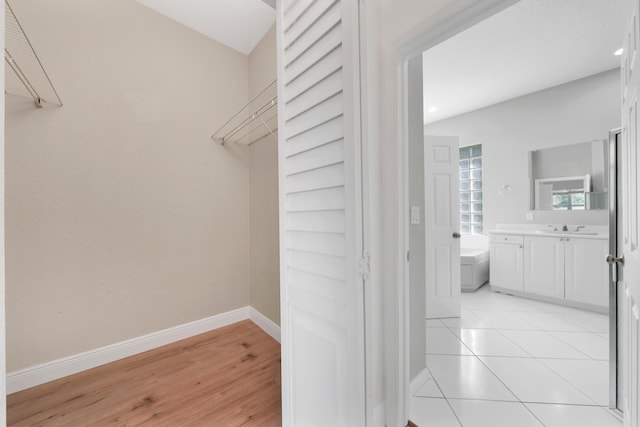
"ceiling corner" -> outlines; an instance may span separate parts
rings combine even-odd
[[[275,10],[276,8],[276,0],[264,0],[262,1],[271,7]]]

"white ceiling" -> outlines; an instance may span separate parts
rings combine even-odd
[[[612,53],[621,47],[626,20],[622,0],[522,0],[514,5],[429,50],[424,53],[424,86],[425,124],[471,111],[517,97],[615,68],[619,65],[619,58]],[[436,112],[427,112],[430,106],[437,106]]]
[[[263,0],[136,0],[140,3],[208,37],[245,54],[249,54],[275,22],[275,10]]]

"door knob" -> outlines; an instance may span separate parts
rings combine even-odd
[[[620,257],[616,257],[610,254],[606,256],[606,262],[609,264],[620,263],[618,264],[624,265],[624,255],[623,255]]]
[[[458,232],[454,232],[452,236],[457,239],[461,237],[461,234]]]

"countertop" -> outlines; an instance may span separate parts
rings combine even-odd
[[[497,229],[489,231],[489,234],[514,235],[530,236],[549,237],[579,238],[584,239],[607,240],[609,239],[608,233],[587,234],[588,232],[567,232],[557,231],[555,232],[551,231],[533,230],[529,229],[525,230],[511,229]]]

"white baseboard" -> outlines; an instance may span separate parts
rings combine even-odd
[[[425,368],[411,381],[410,386],[410,395],[412,396],[419,390],[422,385],[424,385],[431,376],[430,371],[426,368]]]
[[[244,320],[251,319],[254,323],[279,342],[280,338],[280,327],[251,307],[247,306],[207,318],[163,330],[121,342],[17,371],[8,373],[7,378],[6,389],[8,394],[16,392],[121,359],[207,332]]]
[[[274,322],[252,307],[249,307],[249,318],[258,326],[265,332],[273,338],[280,343],[281,339],[280,326]]]

